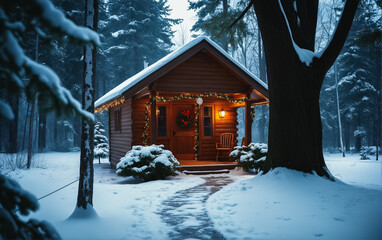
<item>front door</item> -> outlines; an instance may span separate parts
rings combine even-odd
[[[172,139],[171,144],[173,153],[178,160],[194,160],[195,133],[195,126],[194,128],[195,120],[195,105],[187,103],[183,104],[179,103],[173,103],[172,110]],[[189,117],[186,116],[189,114]]]

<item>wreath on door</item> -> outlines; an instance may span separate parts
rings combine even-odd
[[[191,127],[193,123],[193,120],[191,115],[190,110],[182,110],[184,111],[180,111],[177,116],[177,122],[178,126],[182,128],[187,129]]]

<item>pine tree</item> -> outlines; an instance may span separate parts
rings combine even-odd
[[[106,14],[103,16],[107,19],[100,19],[101,26],[100,30],[106,41],[105,53],[109,61],[109,68],[113,70],[107,73],[111,75],[112,84],[107,88],[109,89],[113,87],[129,77],[142,70],[145,57],[149,63],[153,63],[168,53],[173,44],[171,40],[173,33],[170,25],[177,24],[180,20],[169,19],[170,8],[166,6],[167,0],[162,0],[158,1],[152,0],[128,1],[110,0],[107,5]]]
[[[189,0],[190,7],[188,8],[197,11],[198,19],[192,28],[192,30],[197,32],[201,30],[213,40],[219,44],[222,48],[228,52],[229,45],[234,48],[236,48],[238,42],[242,42],[243,38],[247,35],[247,27],[243,20],[232,26],[231,25],[241,12],[237,10],[241,8],[248,1],[242,0],[238,1],[222,0],[211,1],[199,0]],[[231,6],[235,3],[235,7]]]
[[[27,216],[32,211],[36,211],[39,207],[38,201],[33,195],[21,188],[17,182],[0,174],[0,239],[60,239],[60,237],[52,225],[45,221],[39,221],[35,219],[31,219],[26,222],[19,217],[19,215]]]
[[[101,162],[101,158],[105,158],[109,156],[109,146],[107,137],[104,135],[105,131],[103,124],[99,121],[97,121],[94,128],[94,157],[98,159],[100,164]]]
[[[345,45],[341,55],[338,59],[339,66],[338,73],[340,77],[339,85],[340,99],[340,103],[343,108],[343,113],[346,124],[353,129],[353,133],[355,144],[355,150],[359,152],[363,144],[362,139],[366,136],[373,135],[373,121],[380,121],[380,116],[378,116],[376,106],[378,106],[378,85],[380,77],[380,46],[369,46],[365,47],[359,40],[363,36],[365,31],[375,31],[381,28],[381,17],[378,13],[378,7],[374,1],[367,0],[363,0],[361,6],[356,14],[352,28],[349,34],[349,39]]]
[[[93,118],[91,115],[81,109],[80,104],[74,99],[69,91],[63,87],[58,76],[51,69],[44,65],[39,64],[25,54],[23,48],[25,39],[29,39],[30,34],[37,35],[46,42],[53,42],[53,36],[66,37],[72,41],[76,41],[83,44],[91,43],[96,44],[101,44],[97,35],[88,29],[77,26],[67,19],[62,12],[55,8],[49,0],[31,1],[1,1],[0,6],[0,27],[2,30],[0,33],[1,42],[0,55],[1,73],[7,76],[6,81],[7,87],[11,93],[23,88],[30,100],[37,98],[40,110],[47,111],[53,110],[58,114],[64,114],[68,115],[78,113],[88,118]],[[10,119],[15,118],[12,110],[7,103],[0,101],[0,116]],[[21,17],[14,20],[15,12],[22,12]],[[20,79],[27,79],[26,81]]]

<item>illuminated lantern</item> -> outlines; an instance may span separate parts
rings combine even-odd
[[[224,109],[221,109],[219,112],[219,116],[222,120],[225,116],[226,112],[225,113]]]

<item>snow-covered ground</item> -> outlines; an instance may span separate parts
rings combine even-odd
[[[382,164],[373,160],[358,160],[359,156],[354,155],[343,159],[340,154],[336,155],[325,156],[328,167],[332,173],[339,181],[331,182],[320,177],[282,168],[274,170],[268,174],[237,182],[227,186],[207,200],[207,208],[216,228],[228,239],[381,239],[382,235]]]
[[[93,201],[95,210],[100,217],[89,220],[66,220],[75,210],[78,186],[77,182],[39,201],[40,209],[30,217],[41,220],[47,220],[53,224],[64,239],[167,239],[167,233],[172,229],[161,221],[160,216],[155,213],[160,210],[161,202],[171,196],[177,191],[193,187],[204,182],[200,177],[186,176],[176,177],[169,180],[164,180],[142,183],[130,178],[116,177],[115,170],[111,170],[107,162],[99,164],[97,159],[94,163],[95,172]],[[40,168],[33,168],[29,170],[18,170],[6,174],[20,183],[23,188],[29,191],[39,198],[77,179],[79,172],[79,163],[80,153],[48,153],[38,156]]]
[[[334,176],[341,181],[331,182],[319,177],[284,169],[279,169],[263,176],[244,175],[239,171],[230,172],[229,176],[236,181],[210,197],[207,202],[207,209],[216,229],[229,239],[378,239],[382,234],[382,164],[373,160],[359,160],[359,155],[347,156],[344,160],[339,154],[325,156],[328,167]],[[89,220],[66,220],[74,210],[76,202],[78,182],[40,200],[40,209],[30,216],[41,220],[48,220],[55,226],[64,239],[168,239],[168,233],[172,231],[171,227],[163,223],[158,213],[162,207],[162,202],[172,196],[178,191],[196,186],[205,182],[200,176],[181,175],[172,179],[142,183],[130,178],[117,177],[114,171],[109,168],[107,162],[99,164],[95,160],[94,207],[100,217]],[[18,181],[24,189],[28,190],[39,198],[77,179],[79,171],[79,152],[75,153],[47,153],[38,155],[39,167],[28,170],[18,170],[11,172],[1,168],[2,173]]]

